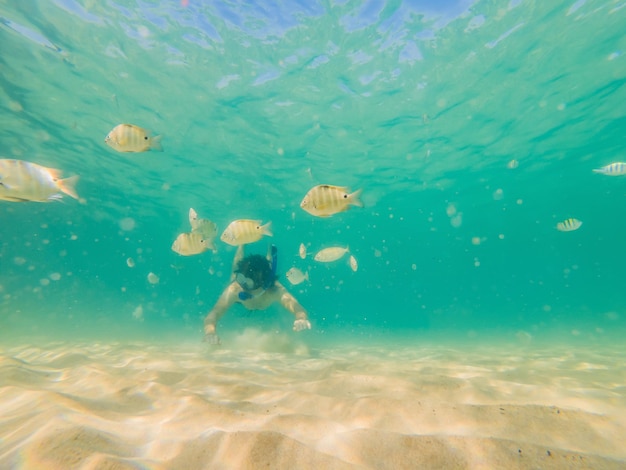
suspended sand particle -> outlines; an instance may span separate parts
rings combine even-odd
[[[459,228],[462,224],[462,213],[459,213],[450,219],[450,223],[452,227],[457,228]]]
[[[14,112],[21,112],[23,109],[22,105],[19,102],[15,101],[9,101],[8,105],[10,110]]]
[[[509,169],[515,169],[519,166],[519,162],[517,160],[513,159],[508,162],[507,167]]]
[[[129,217],[128,217],[121,219],[119,222],[119,227],[124,231],[130,231],[134,229],[136,225],[136,224],[135,220]]]
[[[158,284],[160,280],[158,276],[155,274],[151,272],[147,275],[147,279],[150,284]]]
[[[43,286],[48,286],[50,284],[50,280],[46,278],[44,278],[40,280],[40,284]]]
[[[416,264],[414,262],[411,266],[412,270],[416,270],[417,268]]]
[[[137,306],[132,313],[133,318],[137,319],[138,320],[142,320],[143,318],[143,309],[142,305]]]
[[[494,200],[501,200],[503,197],[503,190],[499,188],[494,191],[493,196],[492,196]]]
[[[26,259],[22,257],[14,257],[14,263],[19,266],[23,265],[26,263]]]
[[[41,141],[46,142],[50,140],[50,136],[47,132],[42,130],[43,131],[38,131],[36,134],[36,138],[40,140]]]
[[[453,204],[449,204],[446,209],[446,213],[448,217],[451,217],[455,215],[457,211],[456,206]]]
[[[138,34],[142,36],[144,38],[146,38],[150,36],[150,31],[146,26],[142,25],[139,25],[137,29]]]
[[[479,237],[472,237],[472,241],[471,239],[472,244],[476,246],[481,244],[481,238]]]
[[[61,274],[57,272],[54,272],[49,275],[50,280],[57,281],[61,279]]]
[[[127,257],[126,263],[129,268],[133,268],[135,265],[135,260],[134,262],[133,258],[129,257],[128,259]]]
[[[70,238],[70,240],[72,240],[73,241],[78,239],[78,236],[74,234],[72,234]]]

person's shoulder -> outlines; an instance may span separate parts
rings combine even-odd
[[[283,284],[277,280],[273,283],[275,284],[269,289],[267,290],[271,290],[279,292],[286,291],[286,289]]]

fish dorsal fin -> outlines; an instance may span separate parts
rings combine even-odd
[[[193,230],[194,229],[197,227],[198,221],[198,217],[196,211],[192,208],[190,208],[189,211],[189,222]]]

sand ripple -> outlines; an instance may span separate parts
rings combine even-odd
[[[626,452],[622,441],[626,433],[626,354],[619,351],[548,349],[511,352],[507,350],[381,347],[336,347],[285,353],[258,349],[208,349],[207,345],[103,344],[57,344],[44,347],[16,346],[0,350],[0,468],[47,469],[197,469],[284,468],[288,469],[519,468],[626,468]]]

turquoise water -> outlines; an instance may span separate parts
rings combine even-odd
[[[306,336],[419,332],[471,338],[495,334],[524,339],[550,330],[567,338],[601,338],[623,333],[626,251],[624,247],[626,178],[593,174],[592,169],[625,159],[626,113],[626,3],[620,1],[539,2],[518,0],[422,2],[417,1],[257,2],[92,1],[0,2],[0,155],[61,169],[66,176],[78,174],[80,202],[67,197],[60,203],[0,203],[0,337],[176,335],[200,340],[202,319],[225,286],[234,250],[218,240],[218,252],[183,258],[169,249],[178,233],[189,230],[187,215],[190,206],[223,229],[235,218],[272,220],[283,281],[309,311],[313,328]],[[301,211],[299,203],[310,187],[322,183],[362,188],[365,205],[324,220]],[[164,153],[121,154],[106,146],[103,139],[117,123],[133,123],[163,135]],[[277,308],[255,315],[236,305],[223,320],[221,331],[234,331],[249,324],[290,329],[292,317]],[[312,253],[329,245],[348,245],[360,264],[352,273],[346,259],[327,266],[296,256],[303,241]],[[312,282],[290,287],[283,275],[292,266],[309,269]],[[579,231],[559,233],[554,226],[570,216],[584,221]],[[248,252],[265,253],[268,238],[248,248]],[[147,282],[150,271],[160,276],[158,285]]]

